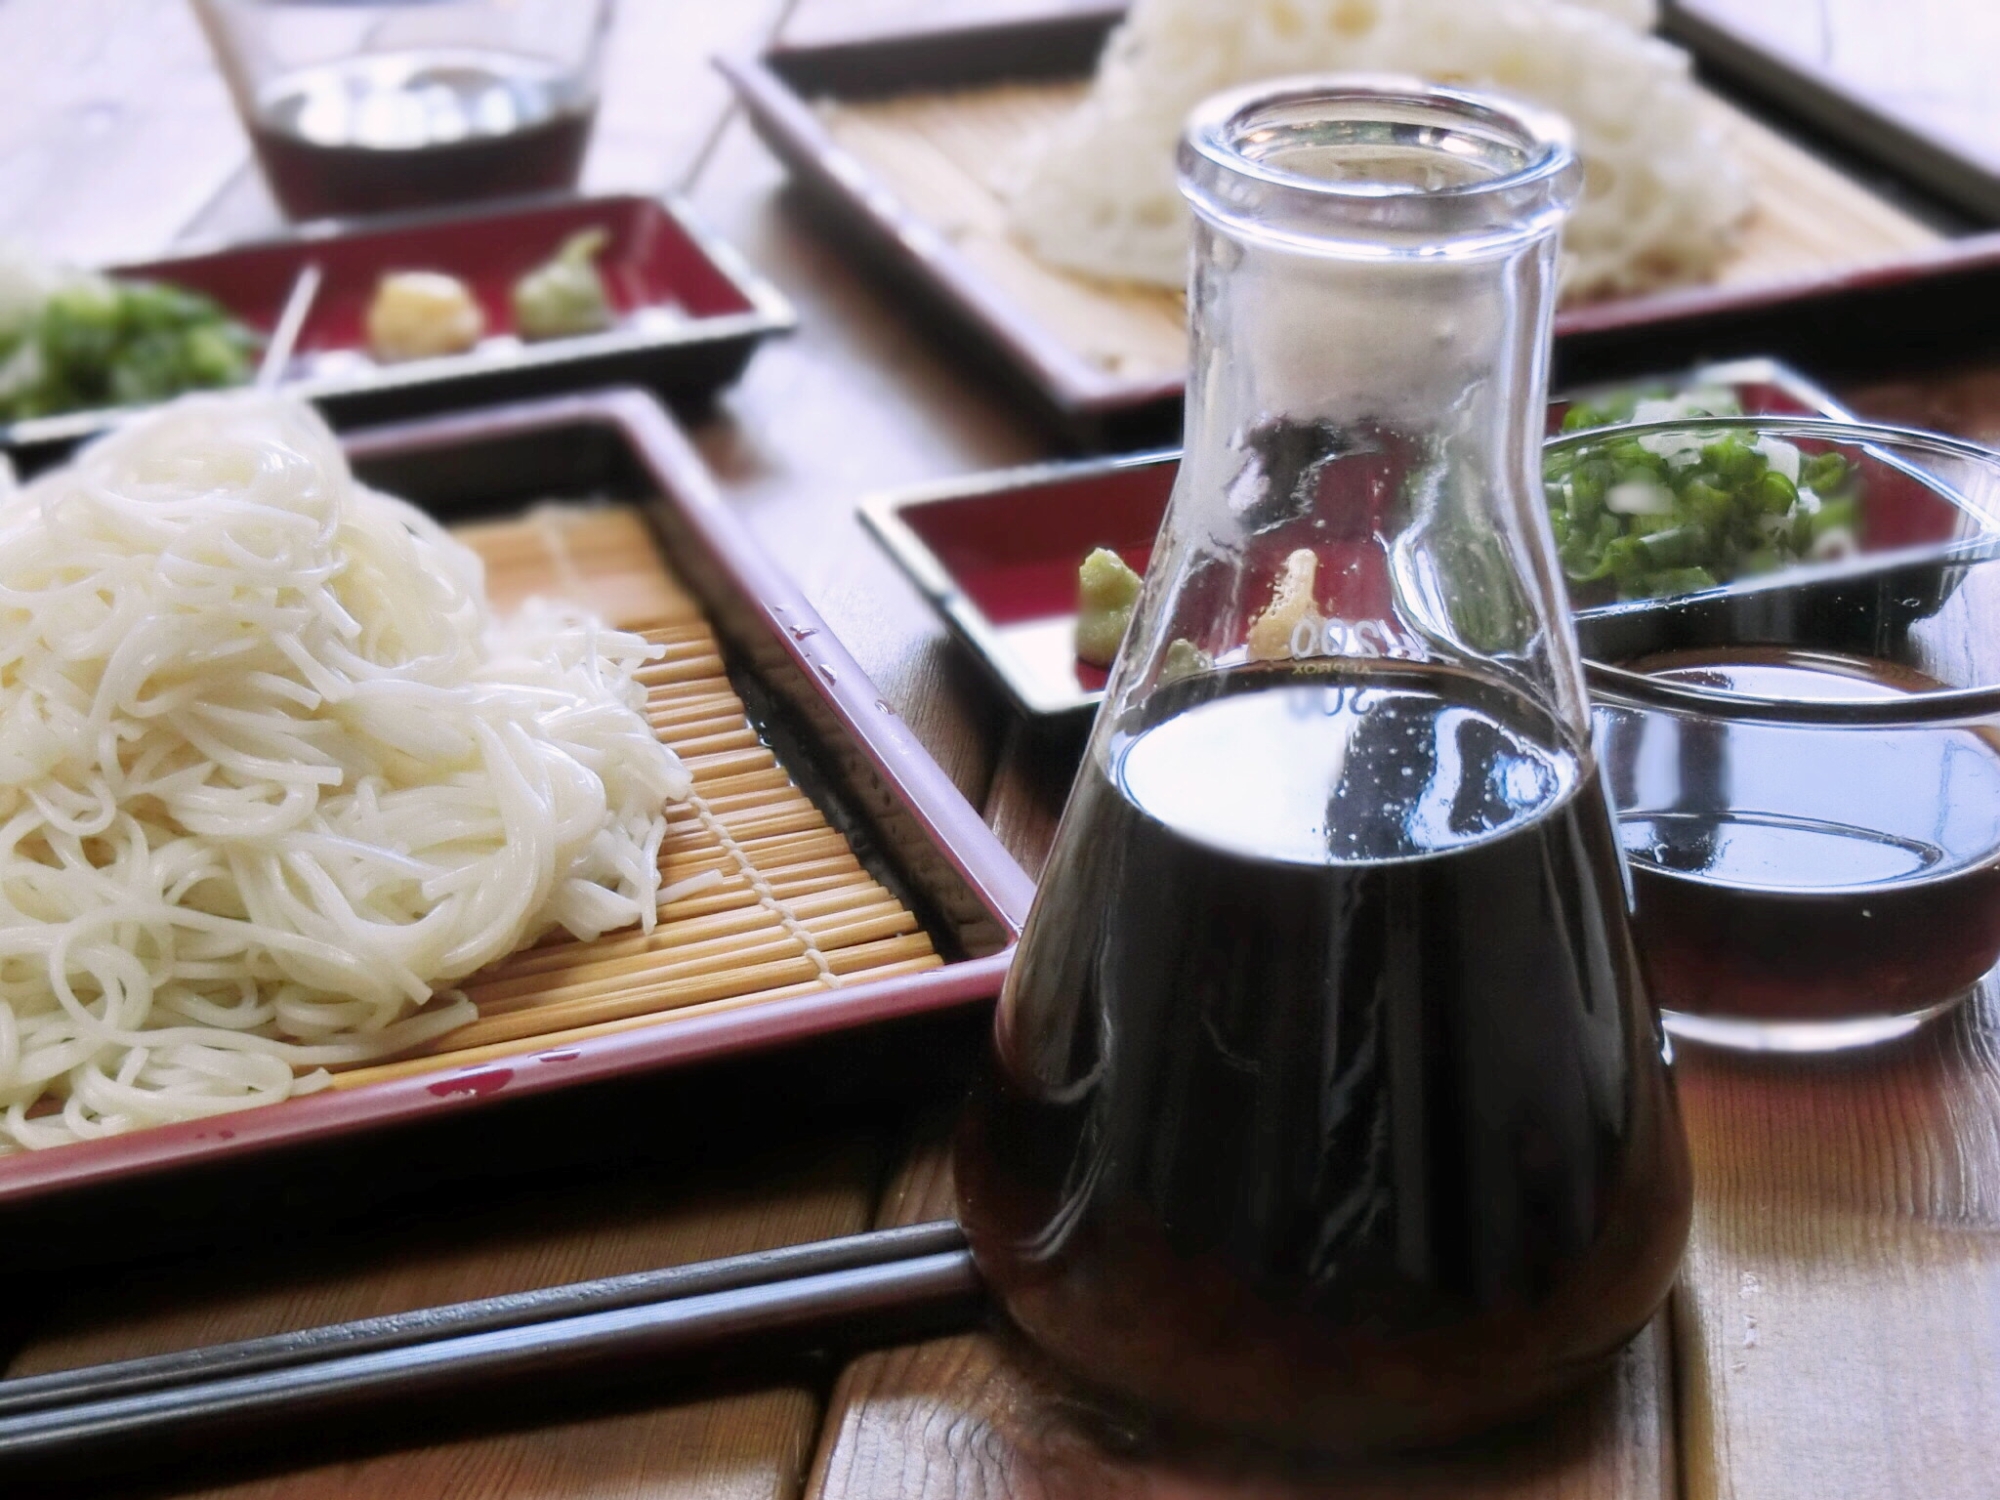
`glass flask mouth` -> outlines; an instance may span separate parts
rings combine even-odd
[[[1472,256],[1499,253],[1555,232],[1577,196],[1582,178],[1568,123],[1559,115],[1499,96],[1428,84],[1418,78],[1393,75],[1318,75],[1262,83],[1211,97],[1191,115],[1178,153],[1181,190],[1197,214],[1234,237],[1325,255]]]

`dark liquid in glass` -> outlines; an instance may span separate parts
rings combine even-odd
[[[284,212],[294,219],[373,212],[565,188],[575,184],[593,121],[594,100],[542,62],[503,54],[441,52],[367,55],[281,77],[266,88],[248,128],[268,181]]]
[[[1611,819],[1592,770],[1541,712],[1496,683],[1437,668],[1331,673],[1287,667],[1211,674],[1167,688],[1084,769],[996,1024],[996,1063],[969,1106],[958,1141],[959,1207],[981,1267],[1025,1332],[1089,1389],[1170,1419],[1323,1450],[1443,1440],[1515,1415],[1598,1368],[1649,1320],[1674,1278],[1691,1211],[1688,1163],[1652,1013],[1633,958]]]
[[[1778,1021],[1827,1021],[1914,1013],[1962,994],[2000,957],[2000,746],[1987,730],[1952,727],[1850,729],[1737,723],[1620,708],[1599,710],[1604,757],[1633,874],[1637,929],[1660,1005],[1685,1013]],[[1664,654],[1628,664],[1650,675],[1759,696],[1826,698],[1893,697],[1940,686],[1911,669],[1869,659],[1769,648],[1731,648]]]

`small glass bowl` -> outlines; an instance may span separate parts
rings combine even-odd
[[[290,220],[351,216],[570,189],[578,179],[598,107],[600,65],[612,0],[193,0],[274,198]]]
[[[1655,550],[1660,566],[1638,582],[1701,580],[1666,566],[1733,572],[1717,559],[1716,535],[1767,570],[1670,597],[1588,605],[1593,540],[1567,550],[1592,696],[1597,753],[1615,806],[1631,879],[1635,933],[1669,1030],[1685,1039],[1746,1050],[1823,1051],[1882,1042],[1954,1007],[2000,959],[2000,456],[1970,444],[1906,430],[1817,420],[1706,417],[1579,434],[1550,442],[1546,472],[1571,485],[1586,460],[1601,464],[1591,481],[1658,527],[1706,526]],[[1808,554],[1774,569],[1768,539]],[[1581,504],[1557,531],[1574,538],[1591,517]],[[1674,506],[1645,488],[1662,467]]]

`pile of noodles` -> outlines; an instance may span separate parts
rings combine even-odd
[[[1184,286],[1189,219],[1175,177],[1175,146],[1190,110],[1222,89],[1303,73],[1391,73],[1510,93],[1562,112],[1573,124],[1586,178],[1581,200],[1564,233],[1564,295],[1573,301],[1710,278],[1731,250],[1751,204],[1749,183],[1693,81],[1689,56],[1643,30],[1653,19],[1647,0],[1136,0],[1105,49],[1088,96],[1002,170],[1013,231],[1044,261],[1104,277]]]
[[[404,1050],[471,1019],[469,1001],[432,993],[558,924],[580,938],[655,917],[664,805],[689,793],[687,773],[648,729],[633,671],[657,651],[638,638],[540,608],[500,628],[489,618],[479,560],[414,508],[357,485],[329,431],[307,408],[268,396],[191,397],[105,438],[74,463],[0,499],[0,1150],[40,1146],[262,1104],[326,1082],[324,1069]]]

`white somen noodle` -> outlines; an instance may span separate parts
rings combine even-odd
[[[306,407],[266,396],[192,397],[110,435],[68,466],[0,499],[0,1151],[49,1144],[256,1105],[326,1081],[322,1069],[401,1051],[471,1019],[467,1000],[433,993],[557,925],[582,938],[655,917],[664,803],[688,795],[687,773],[648,729],[633,671],[658,649],[574,615],[533,607],[503,627],[489,619],[479,559],[412,506],[357,485],[328,429]]]
[[[1574,299],[1620,294],[1713,276],[1728,255],[1751,205],[1748,180],[1713,121],[1683,52],[1635,28],[1650,24],[1652,7],[1637,0],[1196,0],[1137,0],[1106,46],[1089,94],[1052,128],[1025,142],[1004,177],[1014,232],[1044,261],[1098,276],[1183,286],[1189,219],[1175,180],[1175,145],[1190,110],[1208,95],[1239,85],[1304,73],[1391,72],[1515,94],[1564,113],[1573,123],[1586,180],[1582,199],[1564,234],[1565,294]]]

